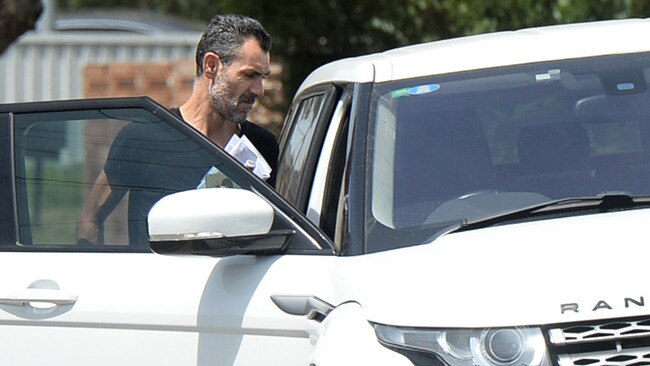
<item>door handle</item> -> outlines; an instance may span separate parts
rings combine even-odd
[[[41,289],[29,288],[4,296],[0,295],[0,304],[15,306],[22,306],[45,307],[49,307],[74,304],[77,300],[77,296],[72,294],[66,293],[60,290],[50,289]]]
[[[332,305],[315,296],[276,295],[272,295],[271,299],[275,304],[279,308],[286,313],[293,315],[298,315],[305,316],[309,319],[318,321],[322,321],[334,308]]]

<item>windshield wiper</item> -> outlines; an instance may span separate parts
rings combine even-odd
[[[564,198],[530,206],[512,211],[503,212],[493,215],[478,218],[466,219],[445,231],[443,235],[449,233],[477,229],[511,221],[516,221],[541,215],[553,214],[557,213],[590,210],[596,209],[600,212],[604,212],[632,208],[642,206],[650,206],[650,196],[633,196],[626,192],[605,192],[595,196]]]

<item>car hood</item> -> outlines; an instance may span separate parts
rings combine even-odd
[[[355,257],[342,258],[331,266],[334,284],[342,296],[341,301],[357,301],[365,310],[369,321],[403,326],[458,327],[487,327],[542,324],[647,314],[650,309],[645,300],[650,301],[650,279],[648,267],[650,209],[638,209],[621,212],[594,214],[520,223],[449,234],[428,244]]]

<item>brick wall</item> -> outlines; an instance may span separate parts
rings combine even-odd
[[[190,95],[194,79],[194,62],[189,60],[185,61],[157,63],[128,63],[94,64],[87,65],[84,70],[84,96],[90,98],[129,96],[147,96],[169,108],[181,105]],[[250,120],[266,127],[278,134],[282,126],[284,115],[284,101],[282,85],[279,77],[282,70],[281,65],[273,63],[271,67],[271,74],[265,83],[265,95],[254,107],[249,116]]]

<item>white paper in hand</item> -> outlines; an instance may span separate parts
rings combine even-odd
[[[269,178],[272,170],[270,166],[248,138],[245,136],[239,137],[235,133],[225,147],[225,151],[231,155],[241,163],[247,166],[253,166],[253,173],[265,180]]]

